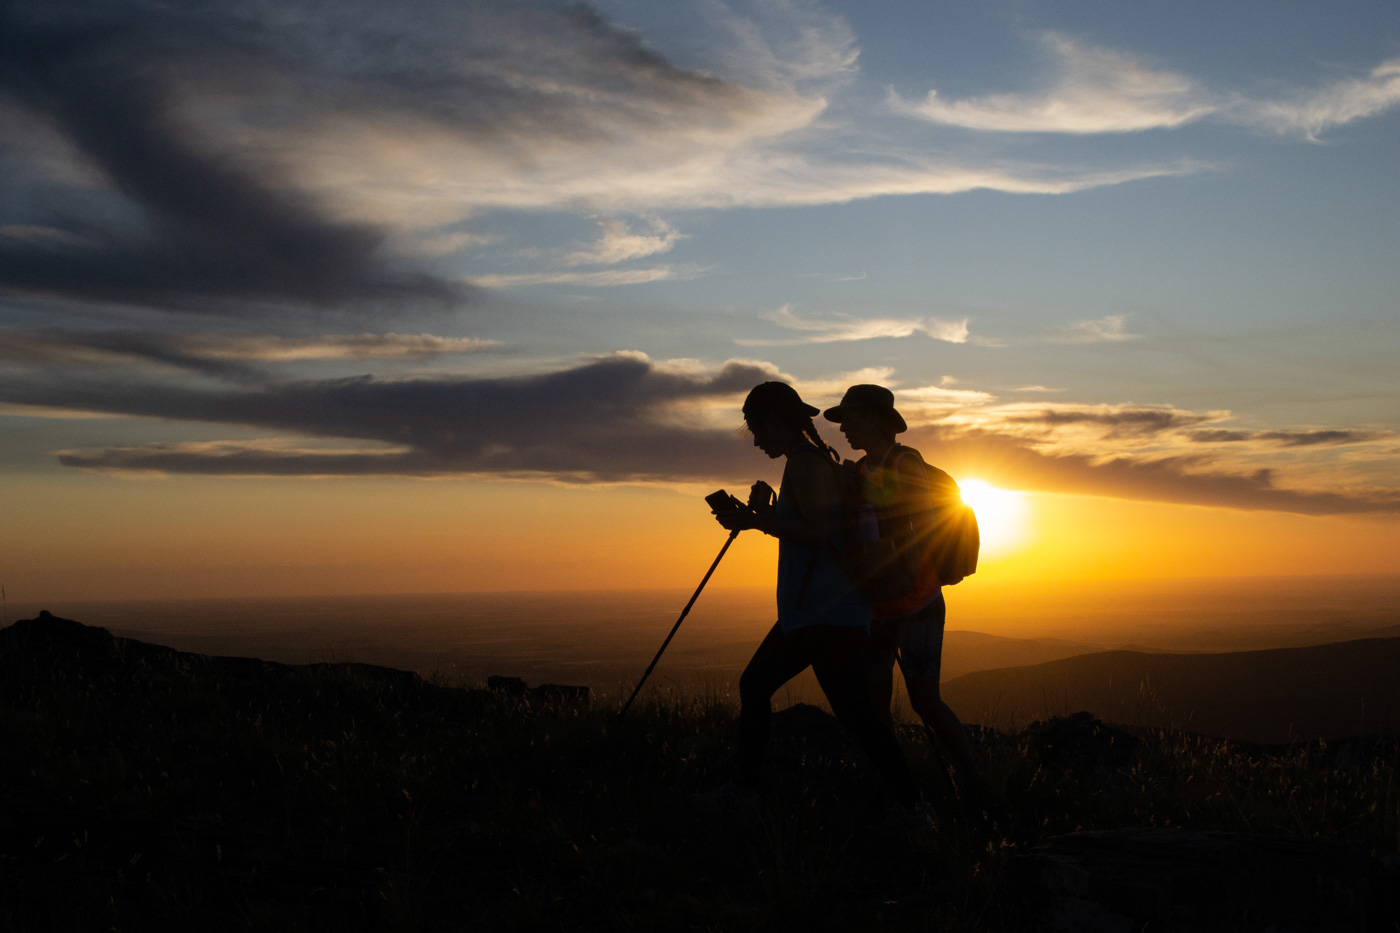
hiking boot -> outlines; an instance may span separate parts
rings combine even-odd
[[[695,808],[710,812],[720,813],[725,812],[746,815],[756,814],[760,808],[760,798],[757,790],[737,783],[733,779],[729,779],[711,791],[691,793],[688,800]]]

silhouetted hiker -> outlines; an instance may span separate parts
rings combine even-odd
[[[893,689],[893,665],[898,661],[912,706],[930,732],[950,754],[956,772],[966,790],[976,788],[981,776],[968,737],[955,713],[941,699],[939,683],[946,608],[938,575],[929,548],[910,543],[918,551],[910,556],[915,566],[913,586],[903,597],[873,604],[869,679],[875,691],[875,701],[888,715]],[[925,508],[929,500],[928,477],[918,451],[895,441],[908,426],[895,407],[892,391],[877,385],[850,386],[839,405],[824,411],[824,418],[838,424],[851,447],[866,453],[854,466],[859,473],[863,500],[894,512],[912,514]]]
[[[891,725],[873,706],[864,658],[868,652],[869,605],[839,566],[835,552],[841,528],[841,481],[836,453],[822,441],[811,419],[819,410],[802,402],[796,391],[782,382],[766,382],[752,389],[745,401],[742,414],[756,446],[771,458],[787,458],[776,502],[771,487],[761,481],[753,484],[747,508],[716,510],[716,519],[728,530],[756,529],[779,539],[777,590],[778,620],[760,645],[740,678],[741,703],[738,774],[715,790],[691,797],[699,805],[716,808],[749,808],[757,805],[757,787],[769,739],[772,697],[781,686],[811,666],[835,714],[885,776],[904,812],[918,816],[918,793]]]

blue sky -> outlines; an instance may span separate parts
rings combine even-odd
[[[892,385],[920,444],[954,461],[993,451],[1006,486],[1318,514],[1400,511],[1395,360],[1400,344],[1400,180],[1400,6],[1356,3],[685,3],[164,4],[116,0],[100,3],[9,3],[0,9],[0,431],[0,466],[14,477],[105,474],[518,476],[528,481],[683,483],[733,480],[752,468],[734,433],[742,391],[762,378],[788,378],[820,405],[859,380]]]

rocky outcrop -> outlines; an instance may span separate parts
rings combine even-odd
[[[1122,730],[1106,725],[1088,712],[1078,712],[1066,717],[1055,717],[1047,721],[1036,721],[1026,728],[1024,735],[1029,749],[1041,762],[1077,771],[1103,771],[1127,766],[1141,742],[1136,737]]]
[[[493,675],[488,678],[487,688],[494,693],[519,698],[587,707],[591,702],[591,689],[586,686],[565,685],[549,683],[544,683],[532,688],[521,678],[517,677]]]
[[[1008,890],[1023,902],[1032,928],[1067,933],[1128,933],[1132,931],[1211,933],[1215,931],[1358,931],[1389,928],[1395,917],[1392,891],[1400,880],[1390,876],[1383,862],[1345,844],[1284,836],[1143,829],[1072,833],[1013,856],[1007,867]]]

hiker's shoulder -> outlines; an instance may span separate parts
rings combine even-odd
[[[829,451],[819,448],[814,445],[805,445],[788,454],[786,467],[788,471],[800,471],[804,472],[827,471],[838,465]]]
[[[889,466],[899,476],[917,482],[926,482],[928,464],[918,449],[901,444],[892,453],[889,459]]]

